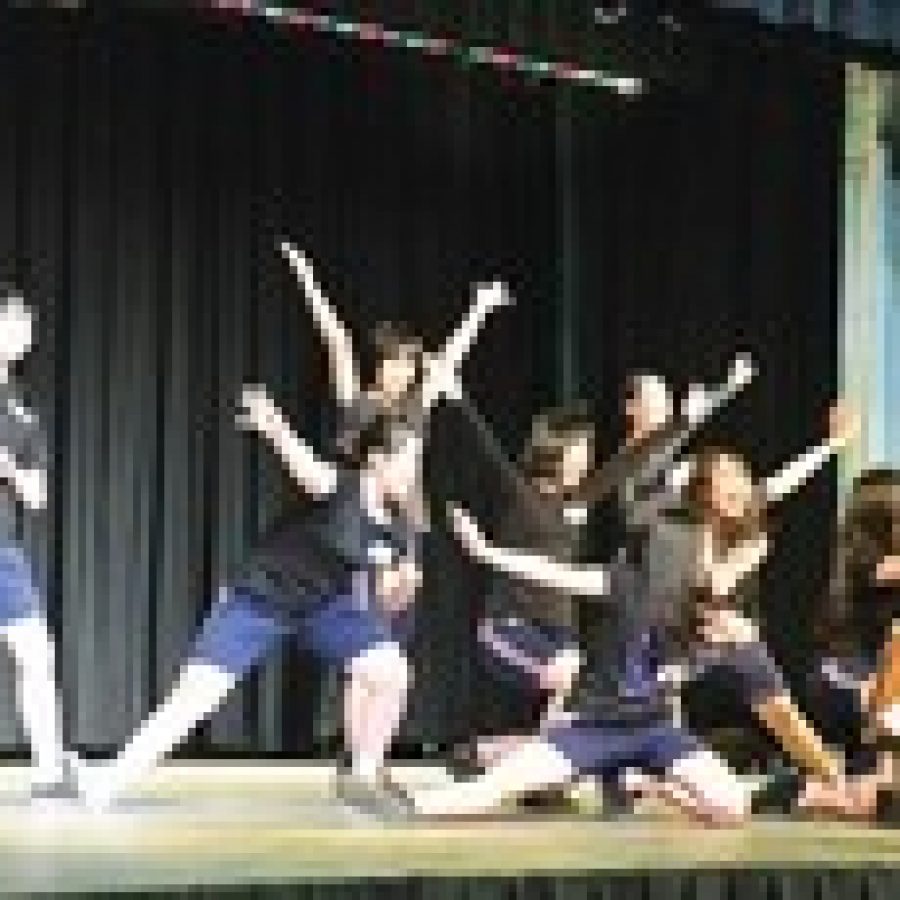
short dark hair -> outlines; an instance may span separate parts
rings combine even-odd
[[[593,444],[596,440],[596,427],[588,405],[580,400],[547,410],[534,418],[530,435],[520,457],[520,464],[526,479],[530,481],[551,480],[558,476],[566,449],[580,438],[585,437]]]

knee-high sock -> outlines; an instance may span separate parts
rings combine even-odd
[[[567,785],[577,773],[569,761],[553,747],[538,738],[524,743],[502,758],[484,774],[469,781],[441,787],[421,790],[414,795],[414,806],[420,814],[428,816],[461,816],[482,814],[493,811],[505,801],[541,789]]]
[[[0,629],[0,637],[5,640],[15,660],[18,680],[17,705],[24,732],[30,743],[34,763],[38,771],[38,777],[52,778],[61,772],[64,754],[60,697],[55,677],[55,659],[54,644],[48,625],[42,616],[32,616],[14,622]]]
[[[344,689],[344,709],[345,735],[354,770],[358,776],[371,781],[378,776],[405,712],[409,686],[411,679],[409,663],[400,648],[393,645],[381,645],[372,648],[353,660],[347,671]]]
[[[201,662],[191,662],[183,668],[175,685],[165,703],[150,714],[129,742],[111,762],[80,771],[82,793],[89,802],[100,805],[112,799],[125,788],[152,769],[190,734],[193,728],[216,710],[239,680],[239,676],[216,666]]]
[[[790,757],[815,776],[829,780],[835,779],[842,773],[841,759],[827,748],[819,735],[797,707],[788,694],[778,694],[755,706],[754,711],[761,722],[781,744]]]

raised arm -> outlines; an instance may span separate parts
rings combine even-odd
[[[701,554],[701,581],[709,587],[716,598],[725,598],[731,596],[743,579],[755,571],[762,563],[768,554],[769,548],[769,540],[765,534],[743,541],[734,547],[721,559],[716,559],[713,547],[712,537],[709,532],[704,532]]]
[[[245,386],[240,399],[242,410],[238,417],[238,424],[263,436],[276,452],[293,478],[304,491],[315,498],[325,497],[334,491],[337,483],[337,472],[335,467],[319,459],[311,448],[298,436],[294,433],[281,411],[261,386]]]
[[[439,353],[431,357],[427,363],[420,396],[421,411],[426,414],[443,398],[458,392],[458,371],[461,364],[470,351],[480,330],[490,313],[499,307],[510,305],[511,301],[505,285],[497,282],[477,288],[475,300],[465,317],[452,333]]]
[[[723,384],[714,386],[694,385],[690,386],[683,401],[677,418],[672,427],[670,435],[657,452],[651,455],[646,466],[642,471],[640,481],[645,484],[656,480],[671,468],[688,443],[702,426],[720,409],[737,395],[752,379],[755,373],[752,360],[745,356],[737,356],[732,364]]]
[[[289,242],[285,241],[280,246],[298,281],[304,289],[309,308],[328,348],[333,382],[337,401],[344,406],[349,406],[358,398],[360,391],[360,382],[357,362],[350,333],[335,312],[322,292],[315,278],[312,266],[309,260]]]
[[[596,597],[607,594],[609,585],[608,571],[603,567],[577,567],[561,563],[546,555],[519,550],[497,547],[489,542],[471,515],[461,507],[449,503],[448,510],[454,531],[463,547],[475,559],[503,573],[539,583],[545,586],[572,594]]]
[[[826,462],[846,445],[854,436],[858,427],[857,419],[849,409],[841,403],[835,403],[830,413],[830,425],[828,437],[819,444],[809,449],[763,481],[763,492],[766,502],[773,503],[781,500],[805,484]]]
[[[655,445],[638,471],[630,475],[629,480],[633,484],[635,495],[629,498],[629,506],[647,504],[642,517],[653,518],[661,506],[666,505],[685,482],[678,483],[683,473],[676,462],[688,443],[709,418],[751,381],[755,373],[750,357],[739,356],[733,362],[725,382],[721,386],[710,387],[695,385],[690,387],[678,413],[653,440]],[[623,449],[595,471],[588,490],[592,502],[600,502],[608,498],[621,484],[631,468]],[[666,482],[660,487],[661,479]]]

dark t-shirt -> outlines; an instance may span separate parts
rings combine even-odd
[[[20,469],[41,469],[46,471],[48,464],[48,452],[45,436],[36,415],[25,403],[21,393],[13,383],[0,384],[0,443],[10,454]],[[19,499],[14,487],[5,481],[0,481],[0,541],[8,543],[16,541],[20,518],[28,512]]]
[[[376,521],[366,509],[361,495],[359,474],[353,470],[339,473],[337,487],[329,497],[287,510],[259,538],[247,564],[242,571],[245,578],[264,579],[266,584],[292,601],[329,594],[345,588],[354,574],[390,560],[415,554],[416,532],[405,518],[396,516],[386,523]]]
[[[496,542],[502,546],[533,551],[550,556],[558,560],[573,562],[577,560],[579,540],[587,514],[587,507],[579,501],[519,492],[515,500],[497,530]],[[500,618],[513,616],[537,623],[560,627],[572,627],[572,599],[564,592],[538,584],[533,581],[498,574],[493,580],[485,605],[485,614]]]

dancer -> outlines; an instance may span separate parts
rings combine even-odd
[[[263,389],[245,389],[243,422],[270,442],[303,492],[313,501],[311,508],[292,511],[265,533],[240,574],[223,588],[205,621],[167,701],[147,719],[126,747],[109,764],[79,769],[79,788],[89,806],[104,807],[130,783],[174,749],[198,723],[214,712],[237,683],[287,635],[295,635],[322,660],[340,666],[345,675],[345,734],[352,766],[342,789],[345,799],[364,805],[374,801],[392,803],[394,790],[383,778],[384,760],[403,714],[411,673],[406,653],[394,627],[391,612],[405,607],[418,588],[420,575],[415,547],[419,528],[406,512],[415,480],[409,476],[418,450],[408,440],[397,444],[390,431],[378,423],[364,431],[341,466],[322,461],[293,431]],[[502,284],[478,289],[475,304],[440,352],[428,361],[419,393],[420,410],[426,415],[456,381],[459,369],[488,313],[509,301]]]
[[[644,374],[630,376],[624,402],[626,429],[620,450],[599,469],[594,466],[595,432],[586,410],[577,406],[537,418],[516,485],[516,501],[498,538],[502,543],[551,555],[558,560],[573,561],[577,555],[579,538],[590,507],[610,498],[615,499],[624,520],[630,548],[620,556],[619,565],[652,568],[653,553],[644,552],[651,538],[641,510],[661,494],[674,505],[690,471],[690,461],[680,457],[693,435],[712,414],[750,381],[754,373],[750,359],[738,356],[722,386],[693,385],[688,391],[677,416],[669,387],[659,376]],[[479,626],[479,638],[506,671],[518,674],[527,686],[537,687],[547,699],[544,721],[550,721],[563,706],[584,660],[573,628],[570,598],[548,586],[501,576],[488,598],[486,616]],[[465,761],[481,768],[521,739],[520,735],[485,738],[465,750]]]
[[[350,333],[323,292],[308,258],[289,242],[283,241],[280,248],[304,292],[311,315],[325,342],[328,352],[334,393],[339,412],[336,445],[339,453],[353,455],[355,445],[373,428],[383,428],[395,448],[406,444],[403,457],[408,465],[408,476],[411,482],[408,494],[409,509],[423,525],[427,524],[427,513],[422,486],[422,466],[425,438],[425,428],[431,403],[427,397],[421,396],[426,370],[436,361],[430,357],[421,338],[406,327],[397,323],[383,322],[375,329],[374,341],[377,360],[373,379],[364,386],[361,380],[359,363]],[[452,398],[460,394],[457,383],[442,384],[442,397]]]
[[[812,680],[812,711],[824,734],[835,744],[845,748],[850,766],[862,785],[868,786],[855,809],[847,809],[841,797],[819,785],[810,785],[798,797],[798,806],[809,811],[871,818],[877,815],[879,794],[893,787],[896,765],[894,740],[900,733],[897,721],[898,684],[898,626],[900,615],[900,472],[885,467],[861,473],[852,487],[839,528],[827,601],[820,630],[825,652]]]
[[[17,291],[8,288],[0,312],[0,475],[3,484],[0,511],[0,634],[15,660],[18,684],[18,711],[33,757],[32,794],[35,799],[68,796],[74,793],[72,758],[64,751],[62,717],[55,675],[55,649],[28,556],[17,538],[18,508],[31,515],[46,509],[48,455],[44,437],[35,413],[27,408],[14,381],[13,368],[33,346],[34,314]]]
[[[569,783],[580,774],[632,767],[662,775],[655,783],[666,799],[701,820],[725,823],[742,821],[749,812],[749,794],[729,768],[672,717],[669,700],[672,684],[710,664],[729,664],[743,676],[755,712],[787,750],[816,776],[828,781],[841,777],[840,759],[830,753],[793,704],[777,671],[748,622],[727,603],[743,580],[756,570],[769,550],[759,511],[799,488],[849,437],[848,426],[836,410],[830,437],[755,488],[742,462],[734,454],[709,453],[699,467],[696,484],[701,485],[709,518],[701,526],[672,520],[657,524],[658,539],[668,541],[673,574],[669,584],[679,584],[679,596],[622,592],[615,568],[569,566],[546,556],[492,545],[464,509],[451,510],[455,530],[469,554],[494,568],[581,594],[595,595],[618,615],[604,634],[605,646],[591,649],[589,664],[568,709],[569,714],[496,761],[485,774],[466,783],[416,792],[411,807],[420,815],[445,816],[482,814],[496,808],[503,800],[531,791]]]

